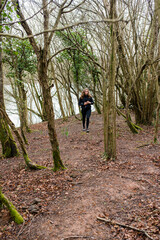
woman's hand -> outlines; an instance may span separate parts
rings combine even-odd
[[[84,105],[91,104],[91,103],[92,102],[88,101],[84,103]]]

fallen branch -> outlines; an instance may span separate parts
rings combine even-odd
[[[148,239],[153,240],[155,240],[150,236],[149,236],[147,232],[144,230],[138,229],[138,228],[127,225],[120,223],[107,219],[99,217],[97,217],[97,220],[104,221],[102,222],[108,223],[114,225],[116,225],[126,228],[136,231],[146,236]]]

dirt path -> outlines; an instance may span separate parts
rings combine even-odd
[[[48,189],[46,179],[46,189],[41,189],[38,196],[45,201],[45,194],[49,201],[44,211],[36,215],[31,215],[30,220],[24,228],[19,229],[15,228],[15,233],[22,231],[22,234],[18,234],[18,239],[41,240],[84,239],[94,239],[98,240],[115,239],[138,240],[145,239],[145,237],[133,231],[115,226],[107,225],[96,220],[97,216],[104,216],[122,223],[144,229],[156,240],[160,239],[160,168],[160,146],[151,144],[153,137],[153,127],[144,127],[144,131],[137,135],[131,134],[122,118],[119,117],[117,123],[118,132],[117,141],[117,160],[108,162],[103,159],[103,138],[102,119],[100,115],[92,114],[91,130],[89,134],[81,132],[81,123],[72,117],[67,123],[63,123],[59,120],[57,121],[58,133],[61,149],[61,154],[67,167],[65,173],[51,174],[47,172],[48,186],[50,186],[52,181],[58,181],[57,187],[61,186],[61,190],[58,194],[53,192],[51,187]],[[50,148],[45,124],[40,124],[34,127],[42,130],[33,133],[29,141],[33,143],[29,148],[32,158],[39,156],[37,162],[42,162],[51,157],[47,155]],[[38,176],[31,172],[29,176],[38,180]],[[41,150],[35,145],[41,142]],[[32,199],[37,196],[31,193]],[[148,143],[149,145],[141,147],[140,146],[145,144]]]

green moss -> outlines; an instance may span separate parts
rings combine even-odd
[[[65,170],[66,168],[63,163],[60,157],[59,149],[58,149],[54,151],[53,150],[53,154],[54,166],[53,171],[55,171],[55,172],[59,170]]]
[[[4,157],[8,158],[11,157],[18,156],[19,154],[19,153],[16,143],[13,138],[11,131],[9,127],[3,119],[0,119],[0,139],[2,146],[3,153]]]
[[[0,202],[4,204],[8,209],[11,215],[11,216],[16,223],[18,224],[22,224],[24,220],[23,219],[23,218],[18,212],[12,203],[6,198],[4,194],[2,194],[1,190],[0,192]]]
[[[23,154],[25,161],[26,165],[31,169],[37,170],[46,169],[47,167],[36,164],[31,161],[27,154]]]
[[[154,137],[154,143],[157,143],[157,137]]]

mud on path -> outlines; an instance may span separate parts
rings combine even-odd
[[[6,210],[4,210],[0,213],[0,217],[4,217],[0,221],[1,239],[55,240],[70,239],[123,240],[138,240],[147,239],[145,236],[134,231],[114,225],[114,226],[106,224],[97,220],[97,216],[99,216],[142,229],[144,229],[152,238],[156,240],[160,239],[160,145],[152,145],[154,128],[152,127],[143,127],[143,131],[137,135],[133,135],[129,130],[124,120],[120,117],[117,118],[117,160],[106,162],[103,156],[103,130],[102,117],[94,113],[91,118],[90,133],[88,134],[81,131],[81,123],[73,117],[64,123],[60,120],[56,121],[58,136],[60,145],[61,155],[67,168],[65,172],[53,173],[47,170],[35,171],[25,170],[22,158],[6,160],[0,160],[0,173],[4,191],[17,207],[26,220],[24,226],[17,226],[10,220]],[[28,149],[31,159],[38,163],[50,166],[52,165],[50,148],[47,131],[46,123],[38,124],[32,126],[33,132],[27,136],[30,143]],[[29,208],[36,197],[41,199],[39,209],[36,214],[31,214]]]

